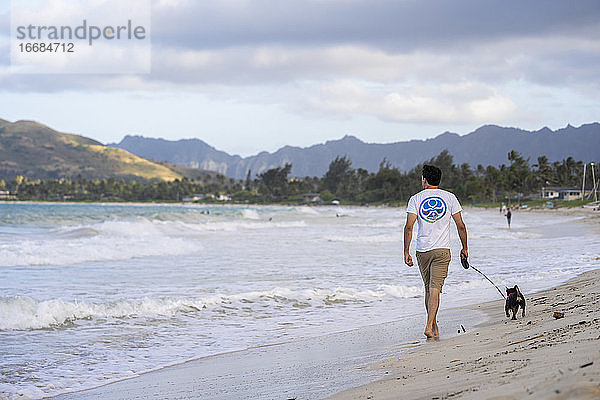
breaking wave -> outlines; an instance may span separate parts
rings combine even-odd
[[[249,219],[226,221],[204,221],[199,223],[153,220],[141,217],[128,220],[110,220],[86,226],[66,226],[23,238],[15,235],[0,242],[0,258],[3,266],[13,266],[70,265],[88,262],[125,260],[134,258],[162,256],[176,256],[196,253],[202,250],[202,236],[214,232],[232,232],[242,230],[280,229],[305,227],[304,221],[275,222],[263,221],[255,221],[254,210],[243,210],[249,212]]]
[[[221,319],[225,315],[249,318],[263,318],[272,316],[271,311],[275,306],[281,313],[281,308],[323,308],[368,303],[386,298],[409,298],[422,296],[421,286],[382,285],[374,289],[344,288],[324,289],[316,288],[297,290],[286,288],[276,288],[264,291],[254,291],[231,295],[217,294],[201,298],[175,297],[132,299],[125,299],[104,303],[95,303],[83,301],[69,301],[62,299],[53,299],[40,301],[27,296],[0,297],[0,330],[24,330],[57,328],[66,326],[79,320],[92,320],[98,318],[169,318],[181,313],[205,313],[206,319],[218,314]]]

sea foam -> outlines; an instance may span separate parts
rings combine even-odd
[[[143,257],[174,256],[193,254],[202,251],[203,236],[212,232],[235,232],[239,230],[267,230],[306,227],[305,221],[282,221],[278,222],[256,221],[257,214],[251,210],[243,210],[249,213],[250,219],[227,221],[205,221],[198,223],[193,223],[176,220],[172,221],[151,220],[142,217],[126,220],[110,220],[86,226],[66,226],[48,231],[43,234],[32,235],[25,237],[12,236],[0,243],[0,258],[3,266],[17,266],[70,265],[89,262],[124,260]]]
[[[118,318],[122,319],[141,318],[169,318],[178,314],[193,313],[206,313],[205,318],[211,318],[211,313],[243,315],[251,319],[260,319],[271,314],[273,307],[284,308],[311,307],[316,309],[338,305],[375,302],[384,298],[408,298],[422,295],[421,286],[381,285],[374,289],[339,287],[329,289],[317,288],[298,290],[282,287],[259,291],[253,291],[234,294],[214,294],[196,298],[184,297],[177,297],[126,299],[103,303],[96,303],[85,301],[69,301],[62,299],[53,299],[40,301],[28,296],[0,297],[0,330],[21,330],[59,328],[80,320],[92,320],[98,318]]]

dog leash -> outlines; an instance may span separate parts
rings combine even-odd
[[[505,300],[506,296],[502,292],[485,274],[480,271],[475,267],[469,264],[467,258],[462,258],[461,256],[461,263],[463,267],[463,268],[467,269],[471,268],[473,269],[480,274],[492,284],[498,291]]]

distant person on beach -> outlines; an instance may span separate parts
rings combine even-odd
[[[439,329],[436,320],[440,296],[451,258],[450,247],[450,221],[454,219],[462,245],[460,255],[463,259],[468,257],[467,242],[467,230],[462,218],[462,209],[455,195],[438,187],[443,173],[438,167],[424,164],[422,172],[422,182],[423,190],[411,197],[408,203],[406,223],[404,229],[404,260],[406,265],[413,266],[413,261],[409,251],[414,223],[418,221],[418,231],[416,247],[416,255],[419,268],[425,287],[425,305],[427,312],[427,321],[424,333],[427,338],[431,339],[439,337]]]
[[[510,229],[511,221],[512,214],[510,208],[509,208],[506,214],[507,221],[508,225],[509,230]]]

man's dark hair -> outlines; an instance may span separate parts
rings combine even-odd
[[[422,171],[422,176],[426,179],[428,184],[432,186],[438,186],[441,180],[442,175],[442,171],[437,167],[430,165],[424,165]]]

